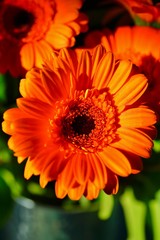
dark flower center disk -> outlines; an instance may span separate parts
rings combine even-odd
[[[12,6],[8,6],[3,15],[3,22],[5,30],[13,37],[17,39],[23,38],[23,37],[27,36],[27,35],[31,28],[34,23],[35,19],[35,18],[32,13],[20,8]]]
[[[95,124],[93,119],[85,115],[79,115],[75,117],[71,125],[71,126],[73,130],[76,134],[81,135],[86,134],[84,135],[89,135],[94,128],[95,128]]]

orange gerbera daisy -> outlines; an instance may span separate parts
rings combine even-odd
[[[54,49],[59,49],[63,47],[72,47],[75,43],[75,36],[82,32],[87,30],[87,17],[83,14],[79,12],[83,2],[83,0],[43,0],[16,0],[18,1],[10,0],[0,1],[0,72],[5,73],[8,69],[13,76],[17,76],[32,68],[34,66],[40,67],[43,59]]]
[[[118,176],[125,177],[132,173],[136,175],[142,168],[142,162],[140,157],[149,158],[152,145],[152,139],[155,134],[155,129],[153,125],[156,121],[156,117],[153,111],[143,104],[141,98],[148,85],[147,78],[132,67],[131,61],[125,60],[119,61],[115,61],[113,54],[107,51],[100,45],[93,49],[93,51],[82,50],[77,53],[73,50],[65,49],[60,50],[59,54],[54,53],[52,57],[43,64],[43,68],[39,69],[33,69],[26,74],[26,79],[22,79],[20,83],[20,91],[22,98],[17,99],[17,108],[8,109],[4,114],[3,131],[11,136],[8,143],[10,149],[14,151],[19,163],[28,157],[25,169],[25,176],[28,180],[32,175],[40,175],[40,186],[45,187],[49,181],[56,181],[55,186],[56,194],[58,198],[64,198],[67,194],[71,199],[76,200],[80,199],[83,194],[89,199],[97,198],[100,190],[103,189],[107,194],[116,193],[118,189]]]
[[[160,93],[159,95],[160,87],[160,83],[159,79],[160,73],[160,52],[158,48],[160,40],[160,30],[149,27],[135,26],[133,27],[127,26],[125,27],[119,27],[113,32],[108,29],[105,29],[101,31],[94,31],[88,34],[86,38],[85,43],[86,47],[93,47],[100,43],[101,43],[105,46],[107,50],[113,51],[117,59],[121,58],[124,59],[129,59],[140,68],[140,71],[146,75],[149,81],[149,86],[148,90],[149,98],[147,95],[147,100],[155,111],[160,115]]]

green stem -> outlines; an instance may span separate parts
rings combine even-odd
[[[134,195],[133,191],[130,189],[126,189],[125,193],[122,195],[120,201],[122,205],[126,222],[127,233],[128,235],[127,240],[144,240],[146,239],[145,232],[145,227],[146,211],[146,207],[145,203],[142,202],[137,200]]]
[[[107,220],[111,215],[113,210],[114,204],[114,199],[113,195],[108,195],[102,191],[101,192],[99,196],[99,210],[98,215],[101,220]]]
[[[156,199],[150,201],[149,204],[150,214],[151,212],[152,228],[153,232],[154,240],[159,240],[160,238],[160,199],[156,198]]]

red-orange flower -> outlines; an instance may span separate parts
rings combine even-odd
[[[72,47],[75,43],[75,36],[82,32],[87,30],[87,18],[84,14],[79,12],[83,2],[83,0],[43,0],[16,0],[18,1],[9,0],[0,1],[0,72],[5,73],[8,69],[13,76],[17,76],[32,68],[34,66],[41,67],[42,59],[47,57],[53,49],[59,49],[63,47]]]
[[[140,71],[145,74],[149,81],[149,84],[147,96],[147,100],[154,110],[160,115],[160,83],[159,79],[160,75],[160,55],[159,50],[160,50],[159,46],[160,38],[160,30],[149,27],[135,26],[133,27],[127,26],[125,27],[119,27],[113,32],[108,29],[105,29],[101,31],[94,31],[88,34],[86,38],[85,43],[86,47],[93,47],[100,43],[104,45],[107,50],[113,51],[117,59],[129,59],[140,68]]]
[[[138,17],[149,23],[160,23],[160,3],[155,4],[154,5],[152,0],[114,0],[118,2],[119,2],[126,7],[132,16],[134,18]]]
[[[132,65],[131,61],[125,60],[119,61],[115,61],[114,56],[111,52],[107,52],[101,45],[93,49],[92,51],[82,50],[77,53],[73,50],[61,49],[59,54],[54,53],[53,57],[44,63],[42,68],[33,69],[26,74],[26,79],[22,79],[20,85],[20,91],[22,98],[17,99],[17,108],[8,109],[4,114],[3,131],[11,136],[8,143],[10,149],[14,151],[19,163],[28,157],[25,169],[25,176],[28,180],[32,175],[40,175],[40,186],[45,187],[49,181],[56,181],[55,188],[56,194],[58,198],[64,198],[67,194],[71,199],[78,200],[83,194],[89,199],[97,198],[100,190],[102,189],[108,194],[115,194],[118,190],[118,176],[126,177],[130,174],[137,174],[142,168],[142,162],[140,157],[149,158],[152,145],[152,139],[155,134],[155,129],[153,125],[156,121],[156,117],[153,111],[143,104],[141,95],[142,96],[148,86],[147,79],[144,75],[139,73]]]

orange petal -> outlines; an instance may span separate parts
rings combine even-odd
[[[6,133],[10,135],[14,134],[13,123],[12,123],[14,119],[16,121],[17,119],[25,117],[25,113],[24,115],[21,110],[17,108],[12,108],[7,110],[6,110],[3,115],[4,121],[2,123],[2,130]]]
[[[45,38],[46,41],[51,44],[54,49],[60,49],[66,47],[72,47],[74,44],[74,42],[71,42],[70,39],[72,38],[73,34],[73,30],[66,25],[60,24],[54,24],[52,28],[51,32],[48,33]],[[71,37],[68,37],[69,36]]]
[[[73,187],[75,183],[74,171],[72,170],[74,169],[73,166],[73,160],[71,159],[67,159],[68,162],[67,163],[64,169],[61,173],[61,174],[58,175],[58,180],[60,188],[67,190],[67,191]]]
[[[74,30],[74,34],[72,35],[77,35],[81,33],[79,32],[83,32],[83,28],[81,28],[79,20],[77,24],[77,21],[76,23],[77,19],[74,21],[67,23],[67,24],[70,28]],[[88,25],[86,24],[85,24],[86,26]]]
[[[43,84],[42,86],[42,81],[40,76],[36,69],[33,69],[26,74],[26,79],[22,79],[20,82],[20,92],[23,97],[29,97],[38,99],[43,102],[50,103],[51,101],[50,97],[45,90]]]
[[[17,119],[25,117],[24,116],[24,114],[20,109],[16,108],[13,108],[6,110],[3,115],[4,120],[9,121],[17,120]]]
[[[28,179],[33,175],[37,175],[36,176],[40,174],[43,167],[43,163],[41,158],[39,161],[35,161],[35,159],[30,159],[30,157],[29,157],[26,163],[24,171],[24,176],[27,180]]]
[[[117,91],[121,89],[121,88],[127,81],[132,69],[132,65],[131,61],[123,60],[120,61],[116,63],[117,67],[117,68],[114,73],[109,83],[108,82],[108,86],[110,90],[111,94],[115,94]]]
[[[93,78],[93,86],[98,89],[102,89],[107,87],[110,80],[112,76],[114,69],[115,65],[115,61],[114,56],[111,52],[107,52],[102,58],[99,63],[96,70],[95,74]]]
[[[34,42],[33,48],[34,46],[35,62],[35,66],[40,67],[42,67],[42,65],[46,59],[48,59],[51,54],[53,51],[53,50],[49,43],[46,42],[48,41],[41,40],[40,41]],[[45,48],[45,52],[44,50]]]
[[[121,27],[117,28],[114,34],[116,48],[116,52],[118,53],[125,52],[129,49],[130,49],[133,43],[133,35],[132,28],[127,26],[123,27]],[[125,35],[125,39],[124,37]]]
[[[62,199],[67,195],[68,191],[66,188],[65,190],[58,179],[55,184],[55,192],[57,197],[61,199]]]
[[[103,162],[101,162],[99,158],[95,155],[93,154],[89,154],[88,157],[90,161],[91,167],[92,165],[92,170],[94,173],[94,179],[90,179],[95,185],[98,189],[103,189],[107,181],[107,172],[106,167]]]
[[[35,67],[35,53],[33,45],[33,43],[26,43],[28,44],[24,44],[21,49],[20,52],[22,65],[25,69],[30,70],[34,65]]]
[[[33,165],[33,161],[30,161],[30,159],[28,159],[25,166],[24,173],[24,177],[27,179],[29,179],[34,173],[33,174],[34,170]]]
[[[86,158],[85,154],[75,154],[77,155],[72,158],[73,164],[73,173],[76,180],[79,184],[83,184],[88,180],[90,173],[90,165],[89,165],[87,157]]]
[[[108,180],[104,189],[103,189],[105,193],[110,194],[116,194],[118,192],[119,186],[119,181],[117,175],[116,175],[111,171],[108,169],[107,170]]]
[[[2,124],[2,128],[3,132],[4,132],[10,135],[14,134],[14,132],[12,128],[12,123],[8,121],[3,121]]]
[[[52,95],[52,98],[57,100],[58,99],[62,98],[64,93],[64,96],[66,92],[63,85],[62,84],[61,80],[55,72],[52,72],[46,69],[44,69],[41,74],[44,87],[45,87],[47,94],[51,97]],[[53,93],[54,91],[54,95]]]
[[[131,172],[131,166],[128,160],[124,154],[120,151],[110,146],[107,146],[102,152],[98,152],[97,154],[107,167],[113,172],[118,175],[123,176],[128,176]]]
[[[85,195],[84,193],[85,197],[89,200],[92,200],[97,198],[99,194],[99,189],[89,180],[87,183],[85,191]]]
[[[85,188],[85,185],[81,185],[70,189],[69,188],[68,195],[71,200],[79,200],[82,196],[84,192]]]
[[[93,49],[92,58],[92,73],[91,78],[93,78],[97,70],[97,67],[100,61],[106,52],[105,48],[101,45],[99,45]]]
[[[43,167],[40,176],[40,184],[43,189],[47,184],[50,181],[56,180],[58,176],[64,168],[66,163],[66,161],[62,152],[60,152],[57,148],[57,150],[49,152],[46,158],[46,154],[48,153],[44,154],[43,159],[45,158],[45,160],[43,164],[42,162]],[[38,162],[38,159],[37,160]]]
[[[80,9],[82,7],[83,1],[81,0],[74,0],[76,1],[68,0],[64,1],[62,0],[58,0],[57,2],[56,0],[57,6],[57,7],[59,10],[59,11],[63,10],[67,10],[68,12],[68,9],[73,9],[71,8],[76,9]]]
[[[122,127],[137,128],[145,128],[146,126],[150,126],[156,123],[157,118],[153,111],[150,109],[144,108],[140,108],[140,107],[138,108],[132,108],[125,111],[121,113],[119,117],[120,121],[121,122],[119,122]]]
[[[148,84],[147,81],[148,81],[146,77],[142,74],[137,74],[130,77],[130,78],[126,84],[116,93],[114,97],[115,103],[115,105],[120,106],[130,105],[137,101],[140,98],[147,88]]]
[[[159,31],[156,31],[159,29],[155,29],[151,27],[137,26],[133,28],[132,33],[132,45],[134,49],[134,51],[139,52],[143,54],[147,55],[151,54],[157,58],[159,58],[159,54],[156,50],[155,45],[156,47],[159,43]],[[149,41],[146,41],[146,39],[149,39]],[[144,37],[139,37],[142,36]]]
[[[84,51],[82,51],[80,55],[80,59],[79,57],[78,62],[77,77],[76,75],[77,79],[77,90],[86,90],[87,88],[91,88],[92,84],[91,86],[92,83],[90,79],[91,75],[91,68],[92,70],[91,63],[91,57],[89,53],[90,52]]]
[[[14,151],[16,156],[22,156],[26,158],[30,155],[33,150],[33,142],[29,139],[28,139],[22,135],[21,136],[19,135],[14,135],[9,139],[8,144],[9,148]]]
[[[16,134],[20,134],[25,135],[26,133],[26,136],[30,136],[30,134],[34,134],[39,135],[39,133],[42,134],[44,133],[45,136],[45,132],[47,135],[47,131],[48,127],[45,122],[45,125],[43,120],[42,120],[31,118],[22,118],[24,119],[20,119],[13,122],[12,125],[13,131],[17,132],[16,133]],[[48,124],[49,126],[49,123]],[[32,136],[33,138],[33,135]]]
[[[62,48],[59,53],[59,55],[69,66],[71,70],[72,68],[72,72],[74,76],[76,75],[77,65],[78,65],[77,56],[75,52],[75,51],[70,50],[72,49]]]
[[[72,95],[75,91],[75,79],[67,63],[61,59],[57,59],[58,65],[56,70],[44,69],[42,71],[42,81],[47,93],[49,94],[50,98],[56,99],[57,100],[60,98],[67,98]],[[54,91],[54,96],[53,94]]]
[[[41,119],[46,119],[50,116],[51,116],[53,111],[53,107],[52,107],[48,104],[44,102],[32,99],[33,98],[20,98],[18,99],[17,100],[17,105],[19,108],[21,110],[27,114],[31,116],[30,117]]]
[[[118,135],[119,133],[120,140],[112,144],[112,146],[135,154],[140,156],[146,158],[150,157],[150,152],[153,145],[152,139],[146,134],[142,131],[137,129],[123,128],[119,128],[117,131]]]

